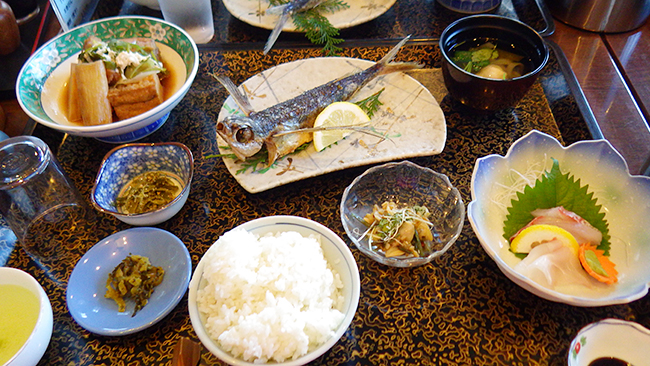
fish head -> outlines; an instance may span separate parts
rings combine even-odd
[[[216,123],[216,131],[228,144],[239,159],[244,160],[260,151],[264,143],[256,134],[254,128],[255,122],[247,116],[232,115]]]

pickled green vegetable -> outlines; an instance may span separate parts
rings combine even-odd
[[[128,214],[137,214],[154,211],[161,207],[166,205],[176,198],[181,192],[183,187],[178,177],[171,173],[163,171],[153,171],[141,174],[132,179],[122,190],[116,200],[116,207],[118,212]]]

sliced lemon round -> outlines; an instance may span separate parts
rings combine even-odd
[[[563,245],[568,247],[577,255],[579,249],[579,245],[574,236],[563,228],[553,225],[538,224],[540,225],[532,225],[521,231],[512,241],[510,247],[511,251],[517,253],[528,253],[537,245],[555,240],[559,240]]]
[[[326,107],[317,117],[313,128],[326,127],[338,127],[361,126],[367,125],[370,119],[364,111],[356,104],[349,102],[335,102]],[[313,134],[314,147],[317,151],[321,151],[326,147],[342,139],[351,134],[354,130],[345,128],[316,131]]]

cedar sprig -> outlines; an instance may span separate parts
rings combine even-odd
[[[342,49],[336,46],[344,41],[339,35],[339,30],[330,23],[329,20],[321,13],[330,13],[349,8],[349,5],[342,0],[327,0],[315,7],[292,15],[292,19],[297,30],[304,33],[311,43],[323,46],[323,52],[328,56],[337,56]],[[288,0],[269,0],[271,6],[280,5],[288,2]]]

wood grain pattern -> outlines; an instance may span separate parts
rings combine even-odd
[[[618,35],[601,35],[596,33],[581,31],[556,21],[556,32],[550,38],[561,47],[567,58],[604,135],[625,158],[632,174],[641,174],[645,170],[650,154],[650,133],[646,119],[641,110],[623,75],[627,74],[634,81],[633,85],[641,85],[650,81],[650,77],[643,68],[650,56],[650,49],[648,41],[650,29],[645,25],[645,38],[635,35],[640,33],[635,32]],[[645,103],[650,103],[650,84],[638,89],[644,91]],[[626,49],[625,44],[636,37],[641,38],[633,50]],[[623,70],[619,69],[616,60],[624,57],[625,61]],[[606,42],[616,45],[614,54],[610,54]],[[628,53],[633,53],[633,57],[629,57]]]

